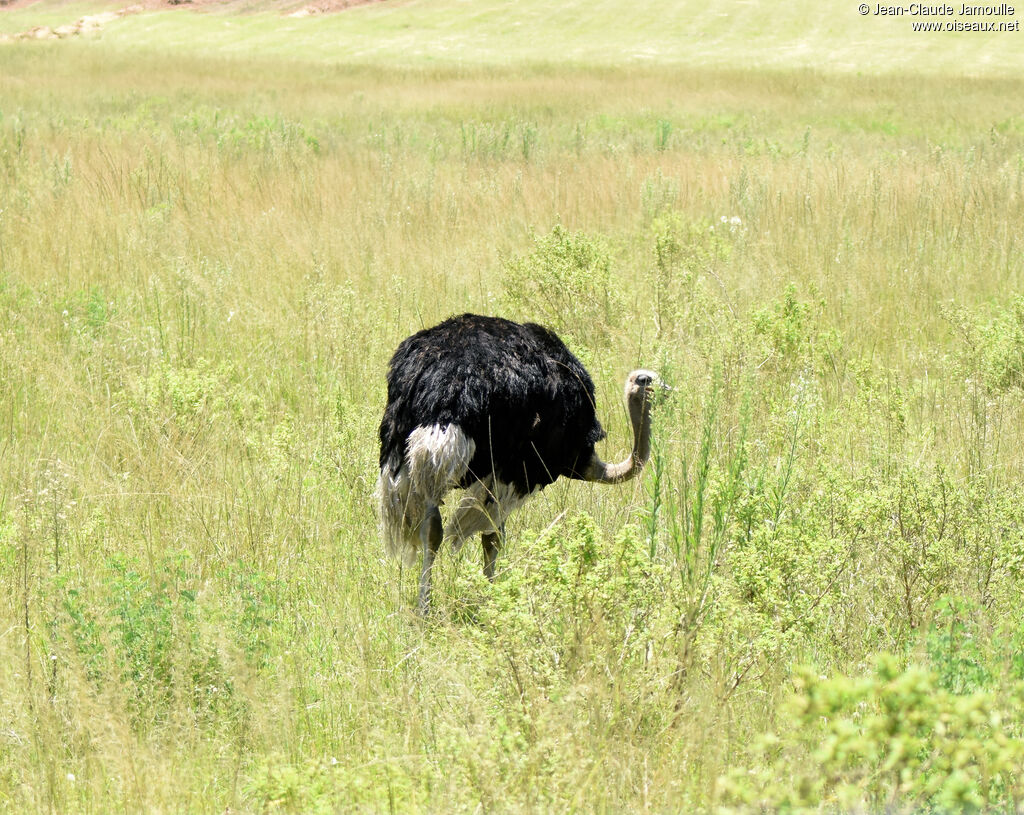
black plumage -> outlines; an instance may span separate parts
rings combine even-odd
[[[580,478],[594,451],[594,445],[606,436],[594,409],[594,384],[583,366],[552,330],[533,323],[520,324],[501,318],[464,314],[414,334],[402,342],[391,359],[388,375],[388,401],[380,428],[380,465],[397,472],[402,466],[410,433],[417,427],[456,424],[475,444],[475,452],[459,488],[493,474],[500,481],[513,486],[520,497],[551,483],[560,476]]]

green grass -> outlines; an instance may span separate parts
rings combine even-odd
[[[765,4],[734,0],[723,2],[656,0],[628,8],[618,0],[569,0],[555,4],[527,0],[513,4],[486,0],[468,3],[463,0],[391,0],[350,9],[341,14],[297,19],[281,15],[301,5],[229,4],[227,12],[214,7],[199,15],[182,8],[127,16],[107,25],[101,35],[105,49],[170,49],[179,54],[295,57],[329,63],[371,62],[376,64],[517,66],[529,62],[596,65],[675,65],[729,68],[784,69],[803,68],[869,74],[898,71],[987,76],[1018,76],[1024,67],[1021,32],[913,32],[911,23],[926,18],[861,16],[855,3],[809,3]],[[0,15],[0,31],[14,32],[36,24],[69,23],[89,7],[41,3]],[[984,18],[999,22],[1017,19],[1012,16]]]
[[[811,63],[813,54],[867,54],[814,6],[794,7],[776,28],[758,6],[732,27],[712,16],[570,3],[543,17],[537,5],[417,3],[372,6],[321,19],[282,21],[271,14],[181,11],[123,17],[94,40],[0,44],[0,739],[0,811],[344,812],[349,811],[1013,811],[1024,799],[1022,552],[1024,339],[1024,86],[1011,53],[994,60],[967,34],[934,53],[894,32],[906,21],[853,21],[881,34],[870,64]],[[465,309],[551,323],[592,371],[611,460],[629,447],[621,380],[633,366],[657,367],[677,390],[656,416],[655,455],[642,479],[620,488],[555,483],[513,518],[494,586],[482,580],[478,544],[438,560],[433,619],[415,618],[415,574],[385,559],[372,498],[387,358],[408,333]],[[33,6],[0,15],[6,31],[73,7]],[[632,56],[641,41],[666,50],[641,63]]]

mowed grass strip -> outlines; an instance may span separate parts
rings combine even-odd
[[[878,4],[868,4],[869,14],[861,14],[857,5],[844,2],[771,4],[736,0],[725,2],[658,0],[628,9],[616,0],[570,0],[553,6],[534,0],[512,4],[486,0],[469,3],[458,0],[393,1],[354,6],[339,13],[298,18],[287,16],[303,6],[297,3],[228,3],[148,11],[114,20],[88,39],[102,40],[104,49],[172,49],[174,53],[231,54],[247,57],[255,53],[329,63],[369,62],[387,65],[474,65],[513,66],[531,63],[598,65],[686,65],[696,67],[779,69],[807,68],[857,74],[908,72],[952,75],[1017,76],[1024,67],[1021,31],[914,31],[914,23],[978,22],[982,17],[959,17],[960,5],[953,5],[954,15],[924,17],[908,12],[901,17],[877,13]],[[56,4],[43,1],[0,14],[0,31],[12,34],[36,25],[56,26],[96,9],[113,10],[116,5]],[[1014,24],[1019,18],[1007,12],[984,16],[983,22]]]

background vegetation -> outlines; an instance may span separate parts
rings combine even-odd
[[[888,27],[864,72],[805,69],[800,46],[822,33],[817,5],[783,43],[747,39],[760,11],[719,41],[686,37],[691,25],[711,27],[710,10],[672,3],[661,52],[639,64],[629,42],[662,23],[601,2],[578,40],[593,49],[560,53],[538,2],[454,4],[436,0],[293,22],[308,40],[272,29],[276,16],[174,12],[120,18],[91,40],[0,44],[0,810],[15,812],[674,811],[1017,811],[1024,801],[1024,615],[1019,601],[1024,560],[1024,93],[1018,36],[941,38],[933,49]],[[655,455],[645,477],[622,489],[556,483],[514,519],[495,585],[482,580],[476,544],[439,561],[432,621],[414,617],[415,576],[382,556],[372,498],[386,362],[399,339],[464,309],[549,322],[592,370],[613,459],[629,445],[620,382],[639,363],[659,369],[678,391],[657,415]],[[348,61],[362,30],[392,44],[400,29],[411,43],[396,61],[383,50]],[[10,31],[55,8],[30,6],[1,19]],[[436,31],[461,31],[451,60],[439,58]],[[520,21],[500,59],[480,46]]]

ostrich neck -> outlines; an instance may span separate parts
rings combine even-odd
[[[644,400],[643,404],[636,402],[630,404],[629,409],[634,435],[633,449],[630,455],[619,463],[605,463],[595,453],[587,467],[585,475],[586,480],[606,484],[616,484],[632,479],[641,471],[650,454],[650,404]]]

